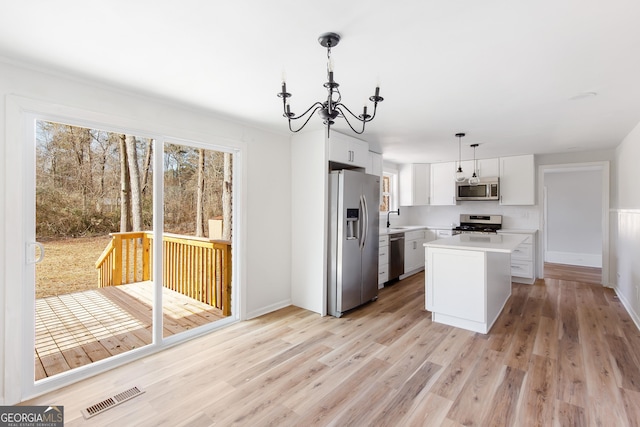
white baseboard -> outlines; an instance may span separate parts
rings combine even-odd
[[[619,292],[616,286],[613,286],[614,291],[615,289],[616,294],[630,316],[634,322],[637,328],[640,330],[640,316],[634,311],[631,303],[627,300],[622,292]]]
[[[545,262],[561,264],[576,265],[581,266],[602,268],[602,255],[598,254],[589,254],[573,253],[553,251],[547,251],[545,254]]]
[[[291,300],[290,299],[275,303],[270,305],[247,313],[246,316],[246,320],[247,320],[281,309],[287,307],[291,305]]]

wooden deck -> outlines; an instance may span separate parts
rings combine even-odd
[[[46,298],[36,300],[35,380],[41,379],[149,344],[152,340],[152,282],[141,282],[132,284],[109,287]],[[167,337],[223,318],[220,310],[185,296],[169,289],[163,287],[163,336]]]

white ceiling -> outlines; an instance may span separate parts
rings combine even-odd
[[[0,0],[0,56],[72,73],[142,93],[166,98],[279,132],[288,132],[277,93],[285,71],[293,111],[299,113],[326,96],[326,51],[316,42],[319,34],[333,30],[343,36],[339,45],[332,50],[336,75],[346,106],[359,112],[379,81],[384,102],[380,103],[376,119],[368,125],[363,138],[381,146],[385,159],[400,162],[433,162],[457,159],[458,152],[456,132],[467,132],[463,141],[463,159],[474,155],[468,144],[479,143],[477,158],[532,153],[548,153],[615,148],[640,120],[640,2],[636,0],[421,0],[413,1],[351,0],[299,1],[289,0],[170,1],[152,0],[56,0]],[[321,127],[321,118],[313,117],[308,127]],[[580,96],[593,91],[597,96]]]

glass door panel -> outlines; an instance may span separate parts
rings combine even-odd
[[[36,239],[44,249],[44,255],[35,268],[35,342],[34,355],[35,381],[49,377],[151,344],[152,340],[152,294],[150,244],[153,238],[152,161],[152,139],[40,120],[36,123],[35,189]]]
[[[231,315],[231,281],[231,182],[232,154],[180,144],[164,143],[164,211],[163,260],[163,337],[167,337],[211,323]]]

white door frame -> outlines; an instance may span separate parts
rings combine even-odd
[[[538,200],[540,200],[542,212],[539,229],[542,230],[539,237],[538,254],[538,277],[544,277],[544,257],[547,244],[547,232],[546,228],[547,210],[546,188],[544,182],[545,172],[557,171],[568,172],[574,171],[591,170],[597,169],[601,171],[602,193],[602,201],[601,205],[602,213],[602,273],[601,284],[608,287],[609,267],[609,217],[610,195],[610,161],[599,161],[597,162],[574,163],[551,165],[540,165],[538,168]]]
[[[3,370],[4,389],[3,404],[11,405],[70,384],[164,349],[243,318],[245,310],[242,271],[239,265],[245,218],[239,215],[243,206],[242,188],[244,180],[244,171],[242,165],[242,152],[245,145],[225,139],[220,145],[210,143],[204,147],[233,153],[233,171],[232,216],[235,220],[232,241],[232,257],[235,261],[232,273],[232,316],[217,322],[215,327],[205,325],[185,332],[177,336],[162,338],[160,329],[156,328],[156,319],[162,319],[162,310],[154,310],[154,342],[149,345],[84,366],[35,382],[33,361],[35,340],[33,308],[34,288],[33,280],[34,266],[28,262],[26,243],[35,240],[35,213],[33,193],[35,188],[34,159],[34,140],[33,122],[35,118],[112,131],[129,133],[154,139],[156,146],[163,146],[164,142],[186,142],[186,138],[169,136],[165,125],[144,124],[146,128],[162,128],[163,134],[139,130],[140,124],[134,120],[31,99],[9,94],[6,100],[6,157],[5,180],[12,185],[6,185],[5,222],[5,267],[4,278],[6,285],[4,304],[4,342],[0,343],[3,350],[0,366]],[[162,173],[155,173],[154,180],[154,213],[163,210],[155,205],[162,202]],[[155,149],[154,164],[162,165],[163,151]],[[153,239],[158,243],[153,254],[161,254],[162,239]],[[156,222],[161,216],[154,215],[154,229],[161,229]],[[154,261],[154,268],[161,269],[161,263]],[[161,277],[161,271],[154,270],[155,277]]]

